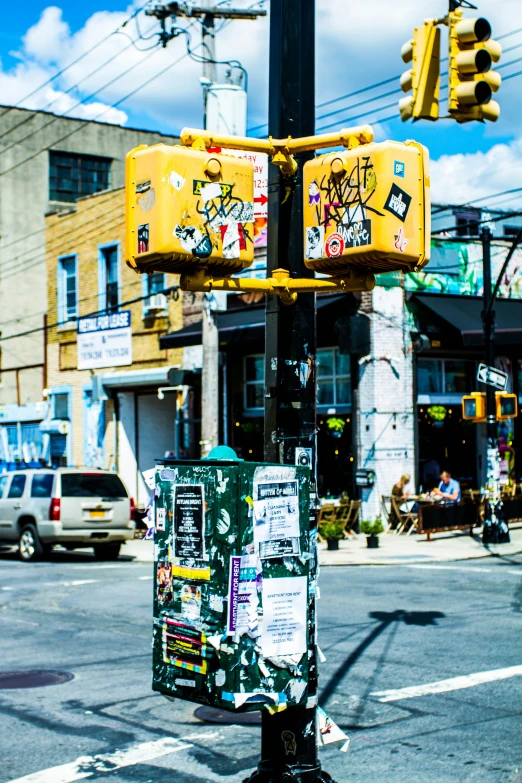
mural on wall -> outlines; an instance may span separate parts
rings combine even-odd
[[[433,240],[431,250],[432,256],[426,272],[405,274],[405,290],[423,293],[455,294],[477,296],[483,295],[482,256],[482,248],[479,242],[461,242],[438,240]],[[499,292],[499,297],[512,298],[522,298],[522,251],[516,251],[502,280]],[[492,245],[492,274],[494,282],[500,273],[509,245]]]
[[[97,400],[93,400],[91,391],[84,392],[84,458],[86,467],[105,468],[104,455],[104,432],[105,424],[104,405],[103,401]]]

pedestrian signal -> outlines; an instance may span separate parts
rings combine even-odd
[[[462,9],[459,8],[449,13],[449,92],[448,101],[450,114],[459,122],[466,122],[472,120],[483,120],[496,121],[500,113],[500,108],[497,102],[492,99],[492,93],[497,91],[501,82],[501,75],[491,69],[492,62],[498,62],[502,52],[501,44],[491,39],[491,25],[485,18],[463,18]]]
[[[224,277],[251,265],[254,257],[254,174],[252,162],[227,155],[178,146],[159,144],[150,147],[142,145],[128,152],[126,163],[126,256],[129,264],[139,272],[161,271],[178,273],[203,268],[218,277]]]
[[[411,140],[405,143],[387,141],[370,144],[317,157],[305,163],[303,171],[304,191],[304,232],[305,264],[309,269],[338,276],[362,267],[369,272],[418,271],[428,262],[430,254],[430,217],[429,158],[427,148]]]
[[[436,24],[435,20],[427,19],[423,26],[415,29],[413,39],[402,46],[401,52],[402,60],[413,63],[411,69],[403,73],[400,80],[402,90],[406,92],[412,90],[412,94],[402,98],[399,102],[399,108],[402,120],[405,121],[411,118],[435,120],[439,117],[440,69],[440,31]]]
[[[518,414],[518,410],[517,395],[510,393],[496,392],[496,418],[502,420],[516,417]]]
[[[474,392],[473,394],[462,396],[462,418],[465,420],[470,420],[477,423],[486,421],[486,395],[482,392]]]

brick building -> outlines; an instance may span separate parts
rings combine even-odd
[[[149,496],[140,472],[154,465],[154,460],[175,448],[176,393],[166,393],[178,381],[183,352],[178,349],[160,349],[159,337],[182,326],[181,298],[176,290],[169,296],[160,292],[178,283],[178,276],[158,274],[139,276],[124,263],[124,189],[115,189],[78,200],[74,211],[55,212],[46,218],[46,248],[48,319],[46,355],[48,415],[40,428],[44,432],[43,456],[53,465],[66,465],[104,467],[117,470],[139,505],[143,506]],[[91,362],[106,365],[79,370],[78,320],[90,315],[117,314],[130,312],[131,350],[124,364],[110,367],[104,359]]]

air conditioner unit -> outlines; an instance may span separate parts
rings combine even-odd
[[[161,293],[150,296],[150,297],[147,301],[147,310],[167,310],[167,300],[165,295]]]

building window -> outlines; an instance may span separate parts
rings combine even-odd
[[[471,389],[473,373],[475,366],[474,362],[457,360],[427,360],[418,360],[417,374],[418,394],[465,394]]]
[[[522,228],[522,226],[504,225],[503,227],[503,231],[504,237],[513,237],[517,236],[519,232]]]
[[[338,348],[330,348],[317,350],[317,406],[349,406],[351,402],[350,361],[350,355],[340,353]]]
[[[463,237],[475,237],[479,235],[480,231],[480,226],[482,215],[481,210],[477,209],[470,209],[466,210],[454,210],[454,215],[456,219],[456,223],[457,235]]]
[[[76,319],[77,315],[77,279],[76,256],[71,256],[58,259],[58,319],[59,323],[64,323]]]
[[[63,152],[49,151],[49,197],[50,201],[74,202],[80,197],[90,195],[108,189],[110,185],[111,160],[107,158]]]
[[[167,298],[165,294],[161,293],[166,287],[166,277],[164,273],[157,272],[152,274],[145,274],[143,277],[143,295],[148,298],[143,300],[143,309],[146,314],[150,311],[167,311]]]
[[[100,297],[100,305],[99,309],[102,311],[113,312],[118,310],[119,302],[119,268],[118,245],[113,245],[100,248],[100,264],[99,275]]]
[[[69,393],[57,393],[53,395],[53,419],[68,420],[69,418]]]
[[[245,361],[244,376],[245,380],[244,387],[244,403],[245,409],[262,409],[264,406],[264,363],[265,359],[264,355],[256,355],[254,356],[246,356]]]

